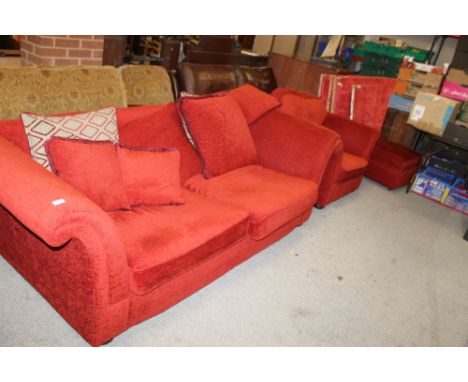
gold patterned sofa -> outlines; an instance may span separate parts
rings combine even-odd
[[[22,67],[0,67],[0,120],[17,119],[22,112],[31,112],[45,114],[54,114],[66,112],[97,110],[108,106],[123,107],[137,105],[149,105],[164,104],[174,100],[170,78],[165,69],[161,67],[129,65],[118,69],[108,66]]]

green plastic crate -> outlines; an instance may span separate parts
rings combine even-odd
[[[402,49],[395,47],[383,44],[376,43],[371,41],[365,41],[364,46],[364,51],[366,52],[373,53],[386,56],[389,57],[398,59],[402,59],[405,55],[404,51]]]
[[[428,58],[429,52],[425,50],[420,49],[411,47],[409,47],[405,49],[404,50],[405,55],[414,57],[414,60],[418,62],[425,62]]]

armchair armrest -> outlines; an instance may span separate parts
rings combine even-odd
[[[24,226],[51,247],[58,248],[66,245],[71,239],[76,238],[82,242],[88,258],[90,274],[82,277],[95,277],[94,283],[96,290],[96,303],[114,303],[128,297],[128,276],[126,252],[116,227],[111,218],[100,208],[73,187],[51,173],[34,161],[19,148],[0,136],[0,176],[2,183],[0,190],[0,204]],[[73,254],[78,257],[80,253]]]
[[[344,150],[350,153],[364,158],[368,160],[376,142],[379,138],[380,132],[373,128],[342,117],[331,113],[329,113],[322,124],[326,127],[335,131],[341,136],[344,144]]]
[[[313,181],[323,189],[324,171],[333,173],[334,169],[330,167],[331,162],[333,167],[338,164],[343,152],[343,144],[338,134],[317,124],[290,115],[277,110],[273,110],[251,124],[251,130],[256,147],[259,164],[287,174],[304,178]]]

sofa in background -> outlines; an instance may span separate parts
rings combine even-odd
[[[319,195],[317,202],[317,207],[323,207],[352,192],[359,187],[366,171],[370,155],[379,136],[379,131],[367,126],[328,112],[325,105],[321,99],[306,92],[298,92],[291,89],[277,88],[272,93],[281,103],[279,111],[323,126],[339,134],[344,144],[344,150],[335,171],[327,170],[327,182],[321,187],[322,191]]]
[[[248,83],[270,94],[277,86],[275,77],[272,68],[268,67],[257,67],[234,65],[208,64],[186,63],[181,63],[178,67],[177,72],[178,88],[180,92],[186,92],[191,94],[204,95],[212,93],[236,88],[246,83]]]
[[[125,107],[128,94],[117,69],[102,67],[64,67],[60,68],[26,68],[0,69],[0,84],[10,98],[4,97],[0,104],[0,175],[3,180],[0,190],[0,253],[25,279],[29,281],[82,337],[92,345],[103,344],[132,326],[165,310],[219,277],[233,267],[280,239],[309,218],[327,170],[336,166],[343,150],[341,139],[332,131],[282,112],[276,107],[266,110],[262,102],[250,102],[241,106],[242,112],[246,115],[257,155],[256,162],[206,180],[201,174],[202,166],[199,154],[187,139],[176,104]],[[117,106],[117,119],[121,143],[142,147],[176,147],[180,153],[180,176],[185,204],[178,206],[133,207],[128,211],[119,210],[106,212],[78,190],[31,159],[27,138],[19,116],[20,112],[55,113],[90,110],[112,105]],[[250,100],[256,97],[245,97],[243,92],[253,93],[248,87],[241,87],[229,96]]]

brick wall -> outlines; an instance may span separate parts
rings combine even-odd
[[[103,36],[88,35],[84,36],[72,35],[55,36],[35,35],[26,35],[21,37],[21,57],[23,65],[45,65],[49,66],[60,65],[102,65],[102,60],[104,40]]]

